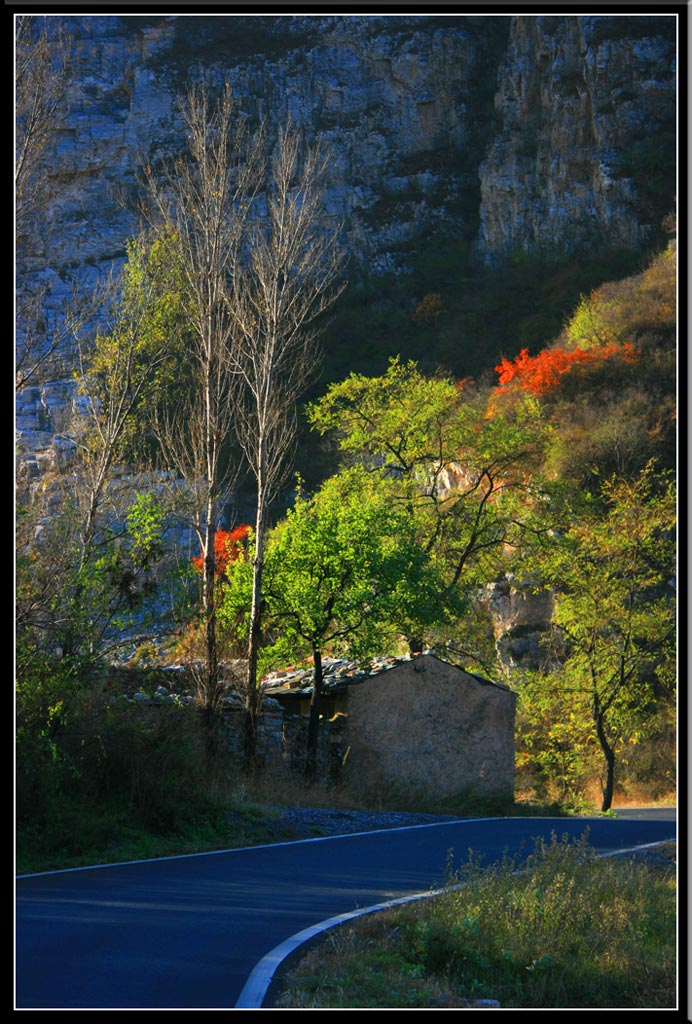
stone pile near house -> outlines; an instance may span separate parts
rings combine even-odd
[[[311,687],[310,670],[295,670],[274,674],[261,682],[264,691],[258,725],[258,758],[267,773],[285,774],[286,770],[302,773],[307,745],[307,719],[297,714],[287,713],[279,702],[268,694],[276,678],[290,679],[298,686]],[[144,710],[167,706],[194,707],[196,702],[194,682],[189,666],[170,666],[149,672],[114,665],[109,672],[109,683],[116,692],[107,697],[111,704],[124,703]],[[242,758],[245,706],[244,697],[238,688],[238,664],[226,665],[226,690],[221,707],[225,730],[227,747],[230,757],[239,764]],[[323,721],[318,752],[318,772],[324,781],[334,781],[345,753],[344,733],[342,715],[331,721]],[[389,659],[374,659],[383,662]]]

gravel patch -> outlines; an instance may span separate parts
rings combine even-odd
[[[288,838],[297,839],[333,836],[458,820],[454,815],[436,815],[420,813],[396,812],[377,812],[301,807],[282,808],[279,817],[272,822],[273,827]]]

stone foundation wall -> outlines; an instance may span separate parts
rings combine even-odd
[[[266,774],[281,776],[288,774],[302,776],[306,760],[308,719],[300,716],[286,714],[279,708],[270,706],[263,709],[258,720],[257,752],[259,764]],[[327,785],[339,782],[347,745],[347,720],[343,715],[334,720],[321,722],[318,749],[317,768],[319,781]],[[240,708],[224,712],[224,718],[229,754],[239,765],[242,761],[244,713]]]

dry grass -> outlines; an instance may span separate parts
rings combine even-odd
[[[643,785],[633,783],[624,788],[616,788],[612,805],[613,809],[621,808],[658,807],[674,807],[677,803],[677,793],[673,790],[665,792]],[[583,813],[600,812],[603,796],[602,789],[598,780],[592,780],[583,787],[580,799],[580,807],[571,809]],[[517,788],[515,794],[515,808],[528,807],[540,808],[541,806],[558,811],[560,807],[557,791],[549,796],[550,803],[546,804],[546,799],[540,800],[532,789]],[[562,807],[563,812],[569,809]]]
[[[308,952],[288,980],[286,991],[272,1004],[277,1008],[383,1008],[392,1007],[409,1009],[428,1008],[468,1008],[476,1006],[476,1000],[463,997],[443,978],[427,978],[418,966],[402,958],[395,949],[400,927],[400,915],[394,911],[385,911],[361,918],[354,925],[332,930],[323,942]]]
[[[471,860],[450,882],[456,883],[446,895],[368,916],[329,934],[319,946],[312,948],[287,978],[277,1008],[461,1008],[475,1006],[477,1000],[495,1000],[502,1008],[593,1008],[672,1009],[676,1000],[676,904],[675,843],[655,859],[598,858],[585,844],[554,840],[549,844],[540,844],[521,872],[513,861],[483,870]]]

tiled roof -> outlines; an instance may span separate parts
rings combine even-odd
[[[505,689],[507,688],[443,660],[428,650],[419,654],[396,656],[379,656],[362,663],[341,659],[323,658],[323,686],[325,691],[335,692],[370,679],[403,664],[424,656],[433,657],[484,684]],[[261,686],[265,693],[300,694],[307,695],[311,692],[314,678],[314,667],[302,665],[273,672],[261,680]]]

